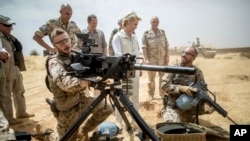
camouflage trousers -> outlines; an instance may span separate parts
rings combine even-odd
[[[58,116],[57,119],[58,124],[57,125],[57,130],[59,138],[60,138],[68,131],[71,126],[80,116],[92,103],[95,99],[96,98],[91,97],[87,97],[83,96],[80,102],[80,103],[70,109],[69,109],[65,111],[60,111]],[[100,103],[93,109],[93,110],[92,114],[87,118],[83,124],[82,129],[81,131],[85,134],[93,130],[109,116],[113,111],[112,107],[108,104],[105,105],[104,101]],[[74,141],[72,140],[76,140],[79,129],[75,132],[75,133],[71,135],[69,140]]]
[[[195,116],[197,111],[196,107],[194,107],[191,109],[187,111],[185,111],[181,110],[174,105],[170,105],[165,106],[163,110],[162,111],[162,116],[165,122],[184,122],[195,123],[197,119],[196,118]],[[199,106],[198,115],[210,114],[214,112],[214,108],[208,105],[209,104],[205,102]]]
[[[191,122],[191,123],[195,121],[195,119],[194,114],[190,114],[193,112],[188,112],[182,111],[179,109],[172,106],[168,106],[168,105],[163,109],[162,114],[163,120],[166,122]]]

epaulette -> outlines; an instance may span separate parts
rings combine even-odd
[[[52,22],[52,23],[58,20],[56,19],[51,19],[47,22]]]
[[[73,21],[70,21],[71,24],[77,24]]]
[[[162,29],[159,30],[164,33],[166,32]]]

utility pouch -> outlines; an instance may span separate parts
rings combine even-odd
[[[46,98],[46,102],[50,105],[50,108],[53,113],[54,117],[56,117],[57,118],[59,114],[59,110],[56,108],[54,100],[52,100],[48,98]]]
[[[168,98],[167,95],[164,95],[163,98],[163,103],[164,109],[166,107],[168,102]]]

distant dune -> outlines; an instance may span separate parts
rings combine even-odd
[[[217,53],[244,53],[249,52],[250,54],[250,47],[243,47],[241,48],[216,48]]]

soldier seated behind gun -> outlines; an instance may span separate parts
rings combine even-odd
[[[67,72],[72,71],[70,66],[71,62],[71,41],[67,32],[61,29],[55,29],[51,34],[51,39],[53,46],[57,49],[57,53],[54,56],[48,57],[47,64],[47,69],[48,75],[47,73],[49,88],[53,94],[54,103],[58,113],[54,114],[57,119],[57,130],[59,138],[63,138],[62,137],[76,121],[79,117],[90,105],[95,99],[92,97],[86,97],[82,90],[86,89],[89,85],[89,81],[83,80],[79,78],[69,75],[67,75]],[[99,104],[93,111],[91,117],[87,120],[82,128],[81,132],[83,139],[81,140],[85,141],[89,140],[88,136],[88,132],[92,131],[94,129],[108,117],[112,112],[112,108],[109,104],[105,105],[104,101]],[[69,140],[76,140],[79,128],[75,133],[71,135]]]
[[[186,106],[184,107],[178,107],[176,103],[179,97],[183,94],[190,96],[194,95],[195,92],[197,92],[197,89],[190,86],[185,82],[199,82],[206,85],[202,71],[200,69],[193,65],[193,62],[196,58],[198,53],[196,49],[193,47],[188,47],[186,48],[185,48],[181,55],[181,61],[180,66],[183,67],[195,67],[196,71],[194,75],[179,74],[169,73],[165,73],[162,79],[162,83],[161,88],[165,91],[165,95],[163,100],[164,106],[162,113],[163,120],[166,122],[190,122],[194,123],[198,121],[198,115],[207,114],[214,112],[214,108],[210,106],[205,102],[199,105],[198,105],[198,113],[196,112],[197,108],[197,107],[193,107],[189,108],[187,106],[183,105],[178,105],[181,106]]]

